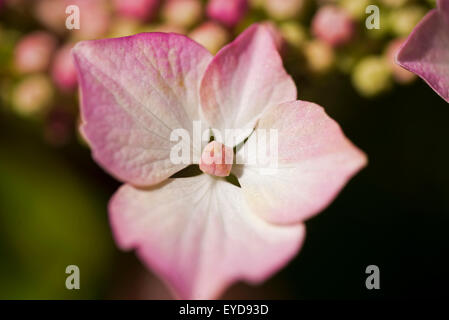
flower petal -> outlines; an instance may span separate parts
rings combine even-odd
[[[269,222],[282,224],[303,221],[322,210],[329,204],[351,177],[366,164],[366,156],[346,138],[337,123],[326,115],[322,107],[309,102],[301,101],[296,101],[282,104],[268,110],[266,114],[260,119],[257,129],[250,137],[244,146],[238,152],[236,156],[238,162],[247,164],[234,166],[233,171],[237,176],[249,205],[252,211],[258,213]],[[265,166],[257,165],[256,161],[245,155],[250,145],[259,148],[257,141],[259,134],[259,130],[276,130],[278,138],[278,147],[274,149],[267,147],[266,155],[268,159],[274,154],[277,159],[277,169],[271,170]],[[250,156],[254,157],[254,151]]]
[[[158,186],[145,190],[133,188],[130,184],[122,186],[112,199],[109,208],[111,222],[115,237],[120,246],[125,249],[136,248],[138,254],[148,266],[154,270],[174,291],[179,298],[190,299],[205,299],[216,298],[231,283],[238,280],[245,280],[256,283],[265,279],[284,265],[296,254],[302,242],[305,230],[303,225],[279,226],[269,224],[247,210],[239,188],[223,180],[203,174],[195,177],[171,179]]]
[[[415,28],[406,41],[398,53],[397,58],[397,62],[406,69],[418,75],[424,80],[444,99],[449,103],[449,2],[445,0],[440,0],[438,3],[438,8],[429,12]]]
[[[295,85],[292,79],[284,70],[281,58],[277,50],[272,35],[266,26],[254,24],[247,29],[231,43],[220,50],[209,65],[204,75],[200,89],[201,104],[203,113],[211,126],[223,133],[225,129],[252,130],[265,108],[283,102],[295,100],[297,94]],[[246,138],[248,134],[237,138],[240,140]],[[233,144],[226,141],[228,145]]]
[[[183,168],[187,164],[173,164],[169,157],[171,148],[170,135],[173,129],[182,128],[192,131],[192,120],[200,120],[198,91],[200,80],[212,56],[207,50],[186,37],[174,34],[154,33],[146,33],[123,38],[86,41],[77,44],[73,51],[77,68],[82,96],[81,111],[83,122],[81,130],[93,150],[93,157],[108,171],[119,179],[138,185],[151,185],[161,181]],[[202,150],[194,150],[200,154]]]

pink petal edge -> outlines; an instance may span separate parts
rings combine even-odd
[[[304,239],[305,229],[302,224],[283,226],[271,225],[247,210],[240,188],[225,181],[204,174],[196,177],[172,179],[149,189],[137,189],[129,185],[123,185],[112,198],[109,205],[110,221],[116,241],[124,249],[136,249],[138,255],[150,269],[154,271],[172,290],[176,298],[184,299],[215,299],[232,283],[239,280],[245,280],[251,283],[259,283],[284,266],[298,251]]]
[[[439,0],[437,9],[431,10],[418,24],[404,43],[396,56],[396,62],[403,67],[419,76],[436,92],[445,100],[449,103],[449,52],[448,48],[449,44],[449,1],[445,0]]]
[[[254,24],[248,28],[232,42],[221,49],[213,59],[207,68],[201,83],[200,92],[202,111],[209,124],[223,133],[227,129],[252,130],[263,112],[270,106],[296,99],[297,93],[295,84],[290,76],[286,72],[272,35],[265,25]],[[223,141],[228,145],[236,145],[249,135],[244,133],[242,136],[232,136],[233,141]]]
[[[307,219],[321,211],[330,204],[351,177],[367,164],[366,155],[351,143],[344,135],[339,125],[325,113],[323,108],[313,103],[302,101],[296,101],[281,104],[268,110],[260,120],[255,131],[247,141],[247,145],[254,144],[258,136],[257,129],[275,129],[278,133],[278,168],[273,170],[268,167],[255,164],[248,164],[250,157],[246,156],[244,147],[239,150],[236,157],[247,164],[237,166],[232,170],[237,176],[248,204],[252,211],[256,213],[271,223],[283,224],[296,223]],[[269,158],[272,151],[268,150],[267,157]]]
[[[143,33],[134,36],[112,39],[85,41],[78,43],[73,50],[80,88],[81,100],[81,132],[91,147],[94,159],[113,176],[120,180],[143,186],[152,185],[164,180],[188,164],[174,164],[170,161],[169,154],[174,142],[169,141],[172,129],[183,128],[192,133],[192,120],[200,120],[198,92],[201,77],[212,56],[206,49],[184,36],[175,34],[155,33]],[[202,150],[193,150],[199,155]]]

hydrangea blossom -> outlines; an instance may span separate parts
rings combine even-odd
[[[248,9],[248,0],[209,0],[207,7],[207,14],[210,18],[215,20],[223,24],[228,27],[233,27],[238,24],[240,20],[244,17]]]
[[[45,71],[50,63],[51,57],[56,47],[57,40],[49,33],[42,31],[37,31],[23,37],[18,43],[15,49],[14,56],[14,64],[16,69],[21,73],[29,73]]]
[[[126,0],[114,0],[115,8],[119,14],[123,16],[140,20],[144,21],[148,19],[153,17],[159,5],[160,0],[136,0],[132,1]]]
[[[345,10],[333,5],[326,5],[319,9],[313,18],[311,28],[314,35],[324,42],[332,46],[340,46],[348,43],[354,38],[355,32],[355,25],[353,20]]]
[[[112,198],[109,205],[110,220],[116,241],[122,249],[134,249],[143,262],[164,280],[177,297],[189,299],[217,298],[226,287],[239,279],[258,284],[281,268],[296,255],[302,244],[305,232],[303,221],[325,208],[354,174],[366,164],[366,156],[346,138],[337,123],[326,115],[322,107],[312,103],[297,100],[296,86],[284,69],[270,31],[264,25],[253,25],[214,56],[194,41],[182,35],[162,33],[144,33],[129,37],[80,42],[73,50],[81,89],[81,132],[91,147],[94,159],[108,172],[125,183]],[[170,177],[190,164],[172,162],[170,155],[174,142],[169,138],[174,129],[182,128],[193,135],[193,121],[200,122],[203,128],[226,129],[263,129],[278,130],[278,168],[271,174],[262,173],[263,168],[255,164],[231,164],[224,167],[201,165],[204,174],[181,178]],[[189,144],[192,153],[202,160],[205,154],[217,147],[228,151],[235,147],[226,140],[210,142],[203,150],[195,150],[195,144]],[[259,135],[254,131],[249,137],[240,137],[235,143],[250,144]],[[231,172],[238,178],[240,186],[228,182],[224,177]],[[235,158],[244,157],[238,148]]]
[[[76,86],[77,82],[77,76],[75,67],[73,62],[73,58],[71,54],[72,44],[66,44],[57,50],[54,56],[51,71],[52,78],[57,87],[63,91],[69,91],[73,90]]]
[[[444,99],[449,102],[449,0],[438,0],[436,9],[430,11],[416,27],[407,39],[400,50],[397,55],[397,62],[406,69],[418,75],[424,80]]]

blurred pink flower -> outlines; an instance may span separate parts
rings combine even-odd
[[[80,29],[76,29],[72,30],[75,38],[79,40],[83,40],[96,39],[104,36],[107,32],[109,28],[111,20],[110,12],[108,9],[108,4],[103,0],[65,0],[67,4],[73,4],[78,6],[80,11]]]
[[[134,1],[126,0],[114,0],[114,4],[117,11],[120,15],[127,17],[144,21],[149,19],[155,15],[159,5],[159,0],[132,0]]]
[[[246,13],[248,9],[248,4],[247,0],[209,0],[207,7],[207,14],[210,18],[219,22],[228,27],[233,27],[243,18]]]
[[[399,65],[421,77],[433,89],[445,100],[449,103],[449,51],[448,47],[449,41],[449,0],[438,0],[436,9],[430,11],[416,27],[407,39],[397,55],[397,61]]]
[[[92,39],[104,36],[108,30],[111,18],[108,4],[105,0],[41,0],[36,2],[34,9],[34,13],[36,17],[40,22],[53,31],[59,34],[70,31],[70,32],[77,40]],[[70,5],[76,5],[79,9],[80,29],[68,30],[66,27],[66,20],[68,16],[66,13],[66,8]]]
[[[204,48],[185,36],[175,34],[149,33],[122,38],[80,42],[73,50],[81,88],[81,132],[90,145],[95,160],[110,173],[125,183],[112,198],[109,205],[110,220],[116,240],[122,249],[136,249],[138,256],[165,281],[178,297],[187,299],[216,298],[228,286],[239,279],[258,284],[281,268],[298,252],[304,237],[304,220],[316,214],[329,204],[346,183],[366,162],[365,155],[346,138],[337,123],[326,115],[322,108],[312,103],[296,100],[296,85],[285,71],[271,34],[263,25],[253,25],[213,56]],[[207,174],[184,178],[169,178],[190,164],[176,164],[169,158],[174,143],[170,138],[174,128],[183,128],[193,137],[193,121],[199,121],[203,129],[214,128],[222,132],[226,129],[246,129],[277,130],[279,139],[278,153],[279,167],[275,173],[263,175],[258,165],[233,165],[232,172],[239,178],[240,188],[219,177]],[[190,151],[198,156],[205,153],[189,144]],[[252,143],[259,137],[255,130],[246,143]],[[235,157],[243,157],[241,148]],[[227,141],[219,141],[231,148]],[[241,135],[238,144],[246,137]]]
[[[57,87],[65,91],[73,90],[76,86],[77,82],[77,75],[71,52],[72,46],[71,44],[67,44],[59,49],[56,53],[53,62],[51,72],[52,78]]]
[[[415,74],[414,74],[407,70],[401,67],[395,62],[396,56],[403,44],[405,40],[400,38],[398,39],[394,39],[388,43],[385,53],[386,58],[391,69],[393,74],[394,79],[399,83],[406,84],[412,82],[416,78]]]
[[[33,10],[36,17],[38,21],[48,28],[57,33],[62,33],[66,31],[65,25],[65,21],[67,16],[65,12],[66,8],[68,4],[63,0],[40,0],[35,2]]]
[[[328,5],[320,8],[313,18],[311,28],[314,35],[324,42],[332,46],[337,46],[345,44],[351,41],[355,34],[355,26],[353,21],[349,15],[342,9],[333,5]]]
[[[18,72],[25,73],[38,72],[46,70],[50,62],[51,57],[56,47],[56,39],[49,33],[42,31],[37,31],[26,35],[19,41],[15,49],[14,56],[14,65]]]

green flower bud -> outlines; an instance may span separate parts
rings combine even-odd
[[[393,82],[391,72],[387,62],[382,57],[374,56],[369,56],[362,59],[355,67],[352,74],[352,81],[354,86],[361,95],[367,97],[371,97],[386,91],[391,88]]]
[[[280,25],[280,30],[283,37],[288,43],[294,46],[298,47],[305,42],[305,41],[307,37],[306,32],[303,26],[302,27],[299,23],[293,22],[285,22]]]
[[[324,42],[319,40],[313,40],[306,43],[303,47],[303,52],[307,62],[307,66],[310,71],[317,73],[323,73],[330,70],[333,66],[335,62],[335,55],[334,50],[331,46]]]
[[[410,0],[380,0],[381,4],[382,4],[388,7],[397,8],[401,7],[410,2]]]
[[[340,5],[353,19],[358,20],[362,20],[366,18],[367,16],[366,12],[366,8],[371,4],[372,4],[372,1],[368,0],[340,0]]]
[[[51,82],[45,74],[36,74],[27,77],[17,84],[12,93],[12,102],[13,110],[17,112],[18,114],[26,116],[38,114],[47,110],[52,100],[54,92]]]
[[[396,35],[402,37],[409,35],[418,22],[423,18],[427,11],[423,8],[418,6],[410,6],[404,8],[398,9],[393,11],[390,16],[390,23],[392,32]]]

